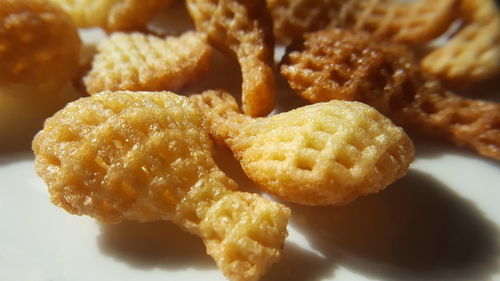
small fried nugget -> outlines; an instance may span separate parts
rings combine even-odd
[[[236,56],[241,67],[242,77],[242,97],[243,111],[252,116],[262,116],[271,112],[274,107],[275,97],[275,80],[273,72],[274,59],[273,55],[274,49],[274,40],[272,32],[272,22],[264,0],[186,0],[188,10],[196,25],[196,29],[207,33],[212,44],[223,51]]]
[[[101,0],[97,1],[93,0],[49,0],[63,8],[70,15],[77,26],[82,28],[93,27],[100,27],[109,32],[116,31],[129,31],[141,29],[160,11],[172,2],[172,0],[150,0],[146,1],[136,0]]]
[[[254,119],[240,113],[233,97],[222,91],[209,91],[191,97],[204,111],[208,119],[212,134],[217,140],[222,140],[231,148],[246,174],[260,187],[285,200],[307,205],[345,204],[361,196],[378,192],[405,174],[414,155],[414,148],[411,141],[401,128],[396,126],[387,118],[371,107],[357,102],[333,101],[311,105],[268,117]]]
[[[500,13],[493,0],[464,0],[462,4],[462,14],[468,24],[441,47],[434,50],[425,57],[421,62],[421,66],[424,71],[441,79],[449,83],[454,83],[464,85],[475,83],[492,77],[500,73]]]
[[[328,29],[305,35],[304,42],[295,44],[288,49],[281,64],[281,73],[287,80],[292,89],[311,102],[317,102],[336,99],[361,101],[374,107],[400,125],[412,127],[424,132],[444,137],[460,145],[472,147],[482,155],[500,160],[500,103],[471,100],[461,97],[445,90],[439,82],[423,75],[413,53],[405,46],[397,43],[380,39],[366,33],[339,29]]]
[[[102,222],[115,223],[125,220],[150,221],[162,219],[173,221],[187,231],[201,237],[209,253],[229,280],[249,281],[258,279],[270,265],[278,260],[287,233],[286,228],[290,212],[288,208],[255,194],[234,191],[237,185],[218,168],[212,158],[212,145],[201,112],[189,99],[169,92],[125,92],[105,92],[72,102],[45,122],[44,129],[38,133],[33,142],[36,171],[48,186],[52,203],[74,214],[91,216]]]
[[[208,70],[212,49],[206,40],[206,34],[199,32],[187,32],[179,37],[168,37],[164,39],[155,36],[138,33],[115,33],[98,46],[98,53],[94,58],[92,69],[84,79],[87,90],[91,95],[106,90],[116,91],[120,90],[145,91],[166,90],[177,91],[186,85],[196,81]]]
[[[81,42],[76,28],[67,14],[59,8],[45,1],[27,0],[23,1],[9,0],[2,0],[0,5],[0,83],[3,87],[2,94],[6,94],[5,89],[25,85],[35,88],[29,93],[55,93],[62,89],[75,73],[78,67],[78,57]],[[14,91],[10,94],[16,95],[18,93]]]

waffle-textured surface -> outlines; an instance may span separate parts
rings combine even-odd
[[[136,0],[101,0],[97,1],[93,0],[49,0],[64,9],[72,18],[75,23],[78,27],[100,27],[107,31],[126,31],[140,29],[160,11],[173,1],[171,0],[150,0],[146,1]]]
[[[436,76],[445,81],[461,84],[470,84],[493,77],[500,72],[500,10],[497,8],[494,0],[465,0],[462,2],[461,13],[463,18],[467,23],[465,27],[452,37],[443,46],[436,49],[425,57],[421,63],[423,71]]]
[[[211,153],[211,143],[201,113],[188,99],[168,92],[105,92],[70,103],[46,122],[44,128],[33,140],[36,170],[48,186],[52,202],[71,213],[91,216],[103,222],[119,222],[125,219],[148,221],[160,219],[172,220],[188,231],[200,236],[206,244],[208,252],[230,280],[255,280],[262,275],[269,265],[278,259],[284,241],[289,213],[288,208],[256,195],[232,191],[237,187],[214,163]]]
[[[115,91],[119,90],[146,91],[165,90],[176,91],[187,85],[196,81],[208,71],[212,50],[206,39],[206,35],[200,32],[188,32],[178,37],[172,37],[160,38],[155,36],[138,33],[115,33],[98,46],[98,53],[94,58],[92,68],[84,80],[87,90],[91,94],[106,90]]]
[[[288,49],[281,66],[281,72],[292,88],[305,98],[313,102],[335,99],[356,100],[369,104],[391,118],[398,124],[407,125],[426,132],[445,137],[458,144],[472,147],[481,154],[496,159],[500,159],[500,104],[463,98],[447,91],[434,79],[423,76],[417,62],[409,49],[397,43],[378,39],[366,33],[336,29],[330,29],[308,34],[305,38],[305,42],[299,43]]]
[[[236,56],[241,67],[242,77],[242,97],[243,111],[252,116],[262,116],[271,112],[274,107],[275,97],[275,81],[272,67],[274,63],[273,53],[274,49],[274,41],[272,31],[272,22],[264,0],[186,0],[189,12],[195,23],[197,30],[207,33],[212,44],[229,54]]]
[[[371,107],[361,103],[341,101],[331,101],[327,103],[319,103],[269,117],[253,119],[235,111],[227,112],[232,108],[237,108],[234,98],[225,92],[217,91],[208,91],[200,95],[191,97],[206,113],[214,136],[223,139],[240,161],[243,169],[248,176],[261,187],[285,200],[308,205],[345,204],[363,195],[377,192],[404,175],[414,155],[413,145],[402,129],[396,126],[387,118]]]
[[[58,7],[42,1],[29,0],[23,1],[5,0],[0,2],[0,83],[4,88],[8,84],[12,85],[21,84],[27,84],[37,89],[31,93],[49,93],[58,92],[75,73],[78,67],[78,57],[80,45],[80,40],[75,26],[68,15]]]

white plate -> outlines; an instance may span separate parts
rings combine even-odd
[[[406,176],[379,194],[362,198],[344,207],[305,207],[291,205],[293,213],[282,261],[274,266],[262,280],[294,280],[298,281],[347,280],[500,280],[500,201],[500,163],[477,156],[471,152],[431,138],[416,136],[417,157]],[[169,222],[160,222],[140,224],[131,222],[114,225],[101,225],[89,218],[70,215],[49,203],[46,187],[34,173],[32,153],[28,152],[0,154],[0,280],[76,281],[91,280],[149,281],[162,280],[225,280],[205,250],[199,239],[183,232]],[[193,93],[202,88],[224,87],[234,92],[238,92],[240,83],[238,65],[216,54],[211,74],[195,89],[187,90]],[[226,149],[218,148],[215,155],[222,168],[246,190],[255,189]],[[175,26],[177,33],[190,27],[183,9],[178,3],[168,17],[159,17],[155,24]],[[281,79],[279,83],[280,95],[278,111],[283,111],[306,103],[293,95]],[[95,39],[96,33],[84,33],[86,39]]]

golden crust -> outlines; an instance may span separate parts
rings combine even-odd
[[[98,46],[98,53],[94,58],[92,69],[84,79],[87,91],[91,94],[106,90],[115,91],[119,90],[146,91],[166,90],[176,91],[187,85],[196,81],[208,70],[212,50],[206,41],[206,35],[199,32],[188,32],[178,37],[168,37],[164,39],[155,36],[136,33],[115,33]]]
[[[65,12],[47,2],[30,0],[25,1],[5,0],[0,2],[0,82],[3,88],[2,92],[5,93],[7,88],[18,85],[29,85],[37,89],[31,93],[57,93],[75,73],[78,67],[78,57],[80,45],[80,40],[75,26]]]
[[[374,109],[361,103],[340,101],[331,101],[327,103],[319,103],[265,118],[252,119],[237,112],[235,100],[227,93],[220,91],[209,91],[191,97],[204,111],[208,119],[212,134],[217,138],[225,141],[240,162],[244,171],[257,185],[283,199],[297,203],[309,205],[345,204],[361,196],[377,192],[404,175],[414,155],[413,144],[404,131]]]
[[[500,159],[500,104],[491,102],[477,101],[464,98],[447,91],[435,80],[423,76],[412,52],[402,45],[392,42],[378,39],[366,33],[336,29],[330,29],[305,35],[305,41],[288,49],[281,66],[281,73],[289,82],[290,86],[305,98],[313,102],[335,99],[354,100],[361,101],[372,106],[389,117],[398,124],[406,125],[425,132],[444,137],[460,145],[472,147],[481,154],[491,158]]]
[[[187,5],[189,12],[195,23],[197,30],[207,33],[212,44],[225,52],[236,56],[241,67],[243,81],[242,88],[242,95],[243,111],[252,116],[262,116],[271,112],[274,107],[275,95],[275,81],[273,71],[274,60],[273,56],[274,44],[271,19],[264,0],[188,0]]]
[[[104,92],[71,103],[46,121],[44,128],[33,140],[36,171],[48,186],[52,202],[71,213],[91,216],[103,222],[119,222],[126,219],[148,221],[160,219],[171,220],[186,230],[201,237],[207,246],[207,250],[230,280],[257,280],[271,264],[279,259],[280,251],[287,233],[286,226],[290,212],[288,208],[256,195],[233,191],[237,186],[216,165],[211,156],[211,143],[201,113],[188,99],[168,92]]]
[[[173,1],[171,0],[150,0],[146,1],[136,0],[101,0],[97,1],[91,0],[49,0],[64,9],[72,18],[75,23],[78,27],[100,27],[109,32],[114,31],[129,31],[143,28],[156,14]]]

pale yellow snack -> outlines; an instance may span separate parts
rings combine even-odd
[[[137,33],[114,33],[98,46],[98,53],[94,58],[92,68],[84,80],[87,90],[91,94],[106,90],[114,91],[119,90],[146,91],[165,90],[177,91],[186,85],[197,81],[208,69],[212,50],[206,39],[206,34],[199,32],[188,32],[178,37],[167,37],[163,39],[159,37]]]
[[[34,94],[58,92],[70,80],[77,70],[78,66],[78,57],[80,46],[80,39],[75,26],[68,15],[61,9],[45,1],[25,0],[27,1],[3,0],[0,4],[0,89],[3,95],[11,89],[28,85],[34,89],[29,93]],[[11,91],[10,94],[17,95],[17,91]]]
[[[213,135],[217,140],[222,140],[231,148],[248,177],[262,188],[285,200],[308,205],[345,204],[361,196],[378,192],[405,174],[414,155],[414,148],[411,141],[401,128],[397,127],[388,119],[371,107],[357,102],[333,101],[306,106],[292,111],[264,118],[254,119],[238,112],[238,107],[233,97],[222,91],[209,91],[191,97],[203,110],[207,117]]]
[[[187,231],[201,237],[206,245],[208,254],[212,256],[228,279],[242,281],[257,280],[271,264],[277,261],[287,233],[286,228],[290,212],[288,208],[255,194],[234,191],[237,185],[218,168],[212,158],[212,146],[201,111],[187,99],[169,92],[125,92],[105,92],[72,102],[45,122],[44,128],[33,140],[36,171],[48,186],[52,203],[74,214],[88,215],[102,222],[115,223],[125,220],[149,221],[158,220],[171,220]]]
[[[461,12],[464,19],[467,23],[465,27],[461,30],[442,46],[436,49],[429,54],[422,60],[421,65],[423,71],[438,77],[447,82],[451,82],[461,84],[470,84],[490,78],[500,73],[500,12],[497,7],[494,0],[463,0]]]
[[[146,1],[136,0],[48,0],[57,4],[70,14],[73,20],[78,27],[100,27],[107,31],[127,31],[140,29],[144,27],[155,15],[173,1],[171,0],[148,0]]]
[[[236,56],[241,67],[242,77],[242,97],[243,111],[252,116],[263,116],[271,112],[274,107],[275,97],[275,80],[273,72],[274,59],[273,55],[274,47],[274,40],[272,32],[272,23],[264,0],[186,0],[187,8],[196,25],[196,29],[207,33],[212,44],[223,51]]]

